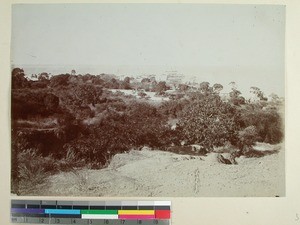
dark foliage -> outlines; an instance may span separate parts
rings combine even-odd
[[[25,78],[25,74],[23,69],[18,68],[14,68],[12,71],[12,89],[18,89],[23,88],[30,87],[30,82]]]
[[[263,94],[259,89],[255,89],[262,101],[254,104],[246,103],[240,92],[233,88],[228,102],[222,101],[219,94],[223,86],[215,83],[212,88],[208,82],[202,82],[196,90],[185,84],[178,85],[177,92],[170,96],[171,100],[152,105],[144,91],[139,92],[140,98],[125,95],[121,90],[114,93],[111,89],[141,89],[155,91],[156,95],[163,96],[168,88],[166,82],[162,81],[158,83],[153,79],[144,79],[138,83],[131,82],[131,78],[127,77],[123,80],[118,80],[115,76],[106,74],[94,75],[75,75],[74,70],[71,74],[63,74],[51,77],[45,73],[40,74],[37,81],[28,81],[22,69],[16,68],[12,72],[12,181],[14,190],[17,194],[22,188],[24,179],[31,179],[39,186],[39,177],[43,179],[42,174],[65,170],[69,170],[73,167],[88,165],[92,168],[103,168],[115,154],[124,152],[134,148],[138,149],[145,146],[176,152],[182,152],[193,155],[194,149],[190,146],[173,148],[169,146],[180,146],[183,140],[188,144],[199,144],[204,152],[229,143],[233,146],[238,147],[244,155],[251,156],[251,146],[257,141],[262,141],[270,143],[280,143],[283,138],[283,128],[282,119],[278,111],[278,98],[270,103],[264,100]],[[35,162],[28,164],[22,157],[32,158]]]
[[[257,133],[256,141],[259,141],[273,144],[280,143],[283,139],[284,136],[283,131],[283,122],[281,117],[277,111],[277,110],[272,109],[268,110],[262,110],[259,105],[255,105],[241,111],[241,116],[243,123],[244,127],[253,126],[255,126]]]
[[[162,114],[167,116],[171,118],[178,118],[184,108],[189,104],[190,104],[190,101],[186,99],[182,99],[180,100],[172,100],[164,102],[162,104],[159,108],[159,110]]]
[[[194,100],[184,108],[180,117],[179,126],[184,139],[191,144],[195,143],[199,144],[203,146],[209,150],[212,150],[214,146],[223,146],[228,140],[231,144],[236,145],[238,137],[238,131],[240,126],[239,121],[239,114],[236,109],[229,104],[222,101],[219,96],[214,94],[208,95],[205,93],[199,98]]]
[[[53,114],[54,113],[59,111],[59,98],[55,95],[44,90],[39,91],[31,90],[30,89],[26,90],[22,89],[23,90],[17,90],[13,91],[12,96],[12,118],[15,119],[21,119],[19,118],[25,119],[34,116],[39,115],[45,117]]]

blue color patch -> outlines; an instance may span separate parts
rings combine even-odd
[[[64,209],[45,209],[45,213],[48,214],[63,214],[76,215],[80,214],[80,210]]]

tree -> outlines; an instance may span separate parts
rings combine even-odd
[[[243,127],[255,126],[256,130],[258,134],[257,139],[257,141],[265,142],[273,144],[279,143],[282,141],[284,134],[284,130],[283,121],[279,113],[278,113],[276,108],[274,109],[262,110],[260,106],[255,104],[250,105],[246,108],[241,111],[241,120],[243,124]]]
[[[93,83],[96,85],[104,85],[105,81],[98,76],[97,76],[93,79]]]
[[[214,146],[220,146],[224,145],[228,141],[235,145],[237,141],[237,137],[239,128],[239,115],[235,109],[230,104],[223,102],[219,96],[212,94],[193,101],[184,108],[182,112],[181,116],[179,120],[179,128],[181,131],[183,137],[188,143],[193,144],[197,143],[203,146],[209,150],[213,149]]]
[[[80,85],[77,85],[73,86],[71,91],[73,92],[74,100],[81,106],[85,106],[91,104],[92,104],[93,107],[99,101],[103,91],[101,87],[97,87],[91,84],[84,84]]]
[[[160,147],[169,144],[170,138],[169,140],[168,132],[170,128],[167,124],[167,117],[163,116],[158,110],[155,106],[150,105],[150,104],[145,102],[141,103],[136,102],[132,102],[128,104],[122,123],[124,127],[124,132],[126,132],[126,136],[130,137],[132,140],[133,146],[142,146],[147,145],[153,147]]]
[[[18,68],[14,68],[12,71],[12,89],[17,89],[22,88],[29,87],[29,81],[25,78],[25,74],[23,69]]]
[[[162,116],[157,110],[157,108],[145,102],[141,103],[134,101],[130,101],[126,103],[121,102],[107,104],[104,111],[102,113],[104,118],[98,123],[87,126],[86,125],[87,135],[72,141],[68,147],[68,149],[73,148],[80,158],[85,159],[86,162],[92,163],[95,167],[104,165],[110,157],[117,153],[123,152],[133,148],[137,148],[146,145],[153,147],[159,147],[170,144],[170,140],[175,137],[167,125],[167,118]],[[102,107],[105,104],[101,104]]]
[[[252,126],[249,126],[240,131],[239,130],[238,136],[239,140],[238,143],[240,150],[245,151],[249,150],[254,144],[258,139],[258,134],[255,126],[251,125]]]
[[[178,87],[180,91],[185,92],[189,89],[189,86],[185,84],[179,84],[179,86]]]
[[[251,87],[250,90],[250,92],[254,94],[260,101],[266,101],[269,99],[265,97],[263,92],[257,87]]]
[[[179,116],[184,108],[184,107],[190,103],[187,99],[180,99],[178,100],[173,100],[165,101],[159,106],[159,110],[161,114],[168,116],[168,118],[175,118],[179,117]]]
[[[224,90],[223,89],[223,86],[220,84],[217,83],[213,85],[213,92],[218,93],[219,95],[220,91]]]
[[[231,90],[237,90],[237,86],[236,82],[233,81],[228,84],[231,86]]]
[[[229,101],[234,105],[238,106],[242,104],[245,104],[245,98],[241,96],[241,92],[238,90],[237,89],[236,84],[235,82],[231,82],[230,85],[232,85],[231,92],[229,94],[230,98]]]
[[[31,86],[33,89],[40,88],[46,88],[50,82],[50,77],[48,73],[44,72],[43,72],[39,74],[37,78],[38,78],[38,81],[29,81],[31,82]]]
[[[229,94],[230,98],[235,99],[237,99],[241,94],[241,92],[240,91],[236,89],[232,89],[232,90]]]
[[[156,86],[155,90],[157,95],[163,95],[164,93],[167,89],[166,82],[164,81],[160,81]]]
[[[280,101],[280,99],[278,95],[274,93],[272,93],[268,96],[270,96],[272,102],[275,103],[276,103]]]
[[[130,78],[129,77],[125,77],[123,83],[122,81],[120,85],[121,87],[119,88],[128,90],[132,89],[130,83]]]
[[[157,81],[155,80],[153,80],[150,85],[150,90],[151,92],[155,92],[157,84]]]
[[[152,81],[148,78],[143,78],[141,81],[141,83],[150,83]]]
[[[117,79],[113,78],[111,78],[111,79],[108,83],[107,81],[108,88],[115,89],[119,89],[119,83]]]
[[[124,82],[130,84],[130,78],[128,76],[124,78]]]
[[[51,77],[50,82],[50,86],[54,88],[55,87],[67,86],[69,83],[70,75],[68,74],[62,74],[60,75],[59,75]]]
[[[38,80],[41,81],[48,81],[49,79],[49,74],[45,72],[42,72],[42,73],[38,75]]]
[[[206,95],[210,94],[211,91],[210,84],[209,82],[202,82],[201,84],[200,82],[200,87],[199,88],[201,93],[205,95]]]
[[[51,112],[55,112],[57,109],[59,105],[59,98],[55,95],[51,93],[50,93],[46,95],[44,99],[44,104],[47,110]]]

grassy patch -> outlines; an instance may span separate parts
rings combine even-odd
[[[85,162],[79,159],[74,152],[68,151],[67,152],[66,156],[61,159],[56,159],[51,155],[45,157],[37,153],[36,149],[26,149],[18,154],[18,163],[17,172],[18,176],[12,182],[12,192],[21,195],[25,195],[33,193],[47,183],[47,178],[51,175],[61,171],[74,171],[79,168],[84,168]]]

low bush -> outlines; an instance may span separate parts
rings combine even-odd
[[[272,109],[268,110],[262,110],[260,107],[256,106],[250,107],[250,105],[247,109],[241,110],[241,120],[243,124],[243,127],[255,126],[255,127],[257,134],[257,141],[264,142],[272,144],[276,144],[282,142],[284,135],[283,119],[276,110]]]
[[[247,149],[254,145],[255,142],[259,139],[257,131],[255,126],[252,125],[252,126],[247,127],[240,131],[239,130],[238,136],[239,140],[238,142],[238,146],[242,151]]]
[[[16,176],[12,177],[12,184],[13,188],[12,192],[21,195],[25,195],[39,189],[44,185],[46,185],[47,177],[51,175],[60,171],[72,171],[86,166],[84,160],[79,159],[75,153],[71,151],[72,150],[67,151],[66,155],[60,159],[55,159],[51,154],[45,157],[38,153],[38,149],[26,149],[18,153],[17,160],[17,167],[15,172]]]
[[[17,178],[13,181],[17,182],[16,187],[18,187],[16,191],[17,194],[24,195],[38,189],[40,184],[41,185],[44,183],[47,177],[50,173],[48,172],[56,169],[52,167],[55,165],[54,160],[50,157],[43,157],[39,154],[37,154],[35,149],[27,149],[18,153],[18,157]]]

